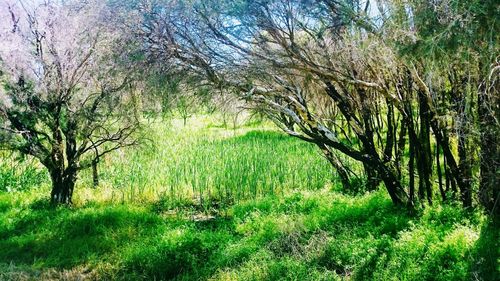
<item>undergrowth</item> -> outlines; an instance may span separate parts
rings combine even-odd
[[[0,230],[0,261],[6,270],[0,279],[9,279],[18,270],[39,277],[48,270],[67,271],[76,269],[90,273],[97,279],[129,280],[303,280],[495,280],[498,272],[498,228],[477,212],[467,212],[452,205],[430,207],[413,214],[394,207],[382,191],[355,197],[343,195],[326,190],[312,192],[300,191],[278,197],[274,196],[242,202],[215,216],[202,213],[195,215],[191,212],[172,212],[168,209],[159,210],[154,204],[88,204],[71,208],[54,208],[37,199],[18,202],[13,196],[1,195],[0,200],[2,206]]]
[[[30,162],[14,167],[12,158],[6,157],[0,163],[0,181],[4,184],[0,193],[0,280],[351,280],[498,280],[500,256],[498,225],[486,218],[479,210],[467,211],[458,206],[447,204],[411,211],[394,207],[383,191],[362,194],[348,195],[339,192],[341,186],[315,148],[271,130],[267,125],[259,124],[232,130],[206,125],[207,120],[202,120],[201,125],[185,128],[176,124],[154,123],[148,137],[151,143],[131,151],[114,153],[99,164],[101,184],[97,189],[92,189],[90,173],[83,173],[75,191],[74,204],[70,207],[53,207],[48,202],[50,184],[42,168]]]

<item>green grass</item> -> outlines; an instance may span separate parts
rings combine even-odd
[[[356,197],[343,195],[323,189],[314,192],[296,191],[279,197],[273,196],[239,203],[230,208],[226,214],[211,218],[181,212],[173,214],[166,210],[159,210],[155,204],[112,204],[96,203],[72,208],[54,208],[32,195],[26,194],[27,201],[19,202],[15,196],[5,194],[0,197],[2,208],[0,215],[0,261],[5,270],[0,276],[2,280],[21,272],[40,278],[46,271],[86,273],[98,279],[135,280],[317,280],[469,280],[476,276],[484,278],[478,280],[493,280],[498,272],[498,231],[481,214],[465,212],[455,206],[436,207],[414,214],[395,208],[383,191]]]
[[[455,205],[436,206],[410,213],[406,210],[395,208],[383,190],[356,196],[338,193],[340,186],[327,164],[314,147],[276,132],[269,125],[261,124],[230,130],[219,127],[209,117],[195,117],[186,128],[176,120],[172,124],[155,122],[145,134],[151,140],[150,145],[109,155],[100,165],[101,187],[92,190],[89,172],[81,174],[72,207],[53,207],[48,204],[49,184],[45,173],[33,163],[18,163],[7,156],[0,164],[3,183],[8,183],[10,192],[0,192],[0,280],[317,280],[498,280],[500,265],[498,225],[491,222],[478,211],[466,211]],[[24,170],[31,171],[28,175],[19,172]]]
[[[147,123],[146,128],[141,134],[142,146],[120,150],[103,158],[99,165],[101,191],[96,197],[94,191],[89,188],[93,185],[90,169],[80,173],[75,192],[74,200],[78,205],[93,200],[120,202],[152,201],[162,197],[164,203],[175,205],[193,201],[207,208],[214,205],[228,206],[241,200],[283,193],[287,190],[302,189],[312,190],[335,184],[339,181],[328,162],[322,157],[315,146],[287,136],[279,132],[270,124],[257,122],[235,129],[229,129],[219,126],[219,121],[212,116],[198,116],[190,119],[187,126],[182,125],[182,120],[165,120],[155,119]],[[50,185],[50,180],[43,168],[32,159],[22,162],[17,161],[14,156],[5,155],[0,160],[0,191],[28,190],[34,187]]]
[[[35,159],[23,158],[19,157],[17,154],[4,152],[0,152],[0,192],[7,192],[24,190],[28,190],[32,188],[37,187],[42,183],[48,182],[49,178],[44,170],[39,168]]]
[[[321,157],[314,146],[280,133],[268,125],[245,127],[234,130],[229,130],[215,126],[213,118],[201,116],[191,119],[185,128],[179,120],[172,121],[156,121],[148,125],[150,129],[145,133],[147,140],[143,146],[110,155],[100,164],[101,184],[114,190],[113,198],[126,201],[162,197],[168,198],[172,203],[185,201],[194,198],[205,206],[216,204],[228,205],[241,200],[281,193],[286,190],[301,189],[320,189],[336,180],[333,172],[326,160]],[[90,186],[90,173],[82,175],[81,187]]]

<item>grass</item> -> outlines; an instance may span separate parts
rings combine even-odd
[[[190,120],[185,128],[179,120],[150,123],[146,136],[150,141],[144,146],[114,154],[106,158],[100,166],[102,185],[115,191],[113,195],[116,199],[124,201],[161,197],[168,198],[174,204],[195,198],[207,207],[216,204],[230,205],[241,200],[282,193],[283,191],[301,188],[319,189],[335,180],[332,170],[325,159],[321,158],[315,147],[277,132],[269,125],[261,124],[257,127],[245,127],[234,130],[230,130],[216,126],[216,122],[210,117],[199,116]],[[81,182],[81,186],[90,186],[90,174],[86,174],[81,177],[86,180]]]
[[[53,207],[48,204],[49,186],[43,172],[30,162],[14,168],[8,165],[10,158],[2,161],[2,176],[8,180],[10,192],[0,192],[0,280],[287,280],[498,280],[500,263],[498,226],[476,211],[466,211],[453,205],[431,207],[411,213],[394,207],[383,191],[354,196],[344,195],[337,191],[340,185],[314,147],[284,136],[265,124],[229,130],[215,126],[210,118],[196,117],[189,128],[178,124],[152,123],[153,130],[147,134],[153,145],[111,155],[100,164],[102,186],[97,189],[90,188],[89,174],[82,174],[76,190],[74,207]],[[30,177],[19,174],[20,168],[32,171]]]
[[[46,172],[38,166],[36,160],[32,159],[24,159],[15,154],[3,152],[4,153],[0,153],[0,192],[7,192],[23,190],[28,190],[37,187],[42,183],[46,183],[49,179]]]
[[[35,279],[53,272],[107,280],[325,280],[469,280],[476,276],[480,280],[494,280],[498,271],[498,232],[482,215],[463,211],[455,206],[436,207],[414,214],[395,208],[382,191],[355,197],[340,194],[323,189],[318,191],[295,191],[279,197],[274,196],[241,202],[230,208],[226,214],[207,219],[200,219],[180,212],[173,214],[167,209],[161,210],[154,204],[88,204],[73,208],[53,208],[38,199],[19,201],[13,196],[4,194],[0,198],[2,205],[0,236],[0,260],[4,269],[0,279],[4,280],[21,273]]]

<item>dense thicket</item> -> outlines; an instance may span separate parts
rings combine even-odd
[[[411,205],[427,202],[432,205],[437,193],[441,201],[457,198],[467,207],[471,207],[476,197],[490,212],[497,212],[499,164],[498,137],[498,22],[494,19],[499,7],[492,1],[331,1],[327,0],[243,1],[143,1],[135,12],[141,19],[137,33],[146,45],[145,54],[155,61],[161,61],[171,71],[184,70],[198,79],[196,83],[233,91],[254,109],[265,114],[290,135],[315,144],[320,148],[343,180],[344,186],[349,189],[350,170],[343,155],[363,164],[368,188],[376,188],[382,181],[395,204]]]
[[[493,0],[481,1],[449,0],[367,1],[345,0],[216,0],[142,0],[125,2],[88,3],[49,1],[33,9],[7,1],[3,10],[1,35],[4,42],[0,51],[4,86],[0,98],[1,142],[5,147],[35,156],[49,169],[54,185],[52,201],[69,202],[78,170],[92,165],[96,174],[97,163],[103,154],[136,142],[130,138],[137,127],[136,114],[141,106],[144,113],[177,111],[184,121],[208,100],[223,111],[235,111],[236,104],[267,116],[289,135],[316,145],[336,171],[346,191],[354,188],[353,177],[364,176],[366,190],[375,190],[382,182],[393,202],[398,205],[432,204],[436,201],[460,200],[466,209],[480,203],[490,212],[498,215],[500,150],[498,77],[500,72],[498,34],[498,6]],[[139,100],[134,90],[137,85],[145,92]],[[23,47],[13,56],[15,43]]]

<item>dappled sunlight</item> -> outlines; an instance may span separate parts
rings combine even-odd
[[[462,278],[467,275],[475,260],[473,247],[480,238],[481,230],[474,226],[478,220],[482,223],[484,216],[464,213],[451,206],[430,208],[420,215],[411,215],[391,205],[389,198],[380,192],[360,196],[347,196],[325,190],[317,193],[309,191],[288,193],[279,197],[268,197],[235,205],[225,214],[201,221],[180,215],[168,216],[153,212],[155,204],[128,204],[94,202],[90,205],[67,209],[55,208],[37,201],[23,207],[18,214],[2,213],[2,220],[7,223],[0,230],[2,250],[0,260],[8,260],[19,266],[32,264],[42,271],[55,268],[79,271],[84,268],[93,268],[92,273],[111,278],[142,279],[146,277],[227,280],[244,280],[253,273],[260,274],[266,279],[281,273],[291,277],[300,274],[306,279],[316,276],[347,277],[384,279],[390,276],[404,279],[434,272],[436,264],[440,264],[442,278]],[[450,213],[454,213],[454,221],[442,222]],[[401,262],[408,263],[404,268],[397,265]],[[379,263],[389,263],[385,267]]]
[[[109,0],[0,0],[0,281],[106,280],[321,281],[331,280],[474,281],[498,280],[500,275],[500,145],[500,25],[496,0]]]

